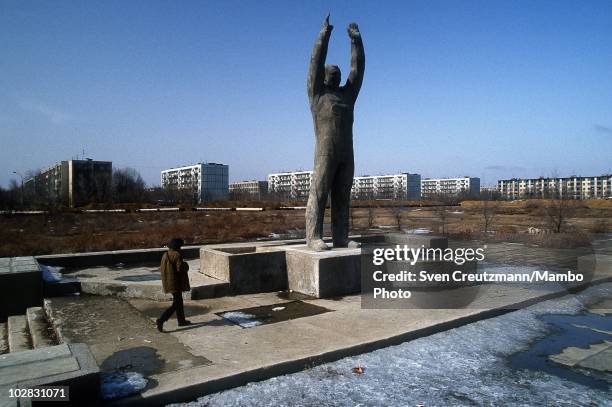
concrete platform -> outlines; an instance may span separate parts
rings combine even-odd
[[[360,249],[339,248],[330,251],[316,252],[308,249],[303,239],[211,245],[203,246],[200,250],[200,272],[206,275],[229,283],[231,294],[240,294],[275,291],[288,289],[319,298],[343,295],[359,292],[361,286],[360,269]],[[398,233],[384,234],[351,236],[350,239],[365,244],[375,244],[379,246],[407,245],[413,247],[446,248],[449,240],[445,237]],[[331,243],[330,239],[326,237],[325,242]]]
[[[235,294],[243,294],[283,290],[287,288],[287,275],[284,251],[278,247],[271,247],[267,245],[254,245],[234,244],[234,245],[212,246],[205,246],[200,251],[200,273],[229,283],[231,292]]]
[[[161,301],[170,298],[169,294],[163,293],[159,268],[159,264],[149,264],[140,265],[125,265],[85,267],[66,269],[63,275],[75,279],[80,285],[80,291],[87,294],[102,295],[112,295],[124,298],[143,298]],[[183,293],[184,299],[197,299],[218,297],[229,293],[229,283],[203,275],[199,271],[200,260],[188,260],[190,267],[189,274],[191,291]]]
[[[285,254],[287,267],[288,289],[318,298],[326,298],[358,293],[361,287],[361,249],[335,248],[331,250],[318,252],[313,251],[305,245],[298,245],[285,248]]]
[[[15,401],[8,398],[8,388],[29,388],[42,385],[60,385],[69,387],[71,405],[93,405],[98,398],[99,390],[99,370],[92,355],[85,344],[67,344],[15,353],[0,355],[0,404],[8,404]]]

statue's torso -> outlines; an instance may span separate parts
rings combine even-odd
[[[335,91],[326,91],[313,101],[311,105],[317,141],[316,150],[316,154],[333,155],[342,155],[349,154],[352,156],[353,151],[352,134],[354,103],[349,92],[344,86]]]

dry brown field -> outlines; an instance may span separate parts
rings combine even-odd
[[[187,244],[199,244],[242,241],[259,239],[299,237],[303,235],[304,211],[269,209],[261,212],[201,212],[97,213],[93,214],[64,212],[38,215],[0,215],[0,257],[29,255],[161,247],[173,236],[182,237]],[[428,206],[410,206],[394,207],[392,202],[369,202],[370,207],[360,207],[352,209],[351,226],[353,233],[360,234],[401,229],[406,230],[424,228],[436,234],[444,234],[467,239],[483,238],[512,241],[523,241],[529,226],[542,230],[541,237],[530,237],[531,242],[542,243],[557,238],[556,246],[580,244],[581,239],[592,234],[606,233],[612,231],[612,201],[577,201],[569,212],[563,234],[547,234],[548,220],[541,200],[522,201],[496,203],[489,233],[484,236],[484,212],[481,201],[463,201],[460,206],[449,206],[444,209]],[[329,223],[329,212],[325,221]]]

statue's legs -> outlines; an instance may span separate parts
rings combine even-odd
[[[315,164],[312,177],[306,212],[306,236],[308,245],[311,249],[319,251],[329,249],[323,242],[323,226],[325,207],[329,194],[335,168],[335,161],[331,156],[315,156]]]
[[[350,197],[354,174],[354,162],[352,156],[345,161],[341,162],[336,169],[332,183],[331,190],[331,215],[333,243],[333,247],[346,247],[350,244],[348,238],[349,232],[349,223]]]

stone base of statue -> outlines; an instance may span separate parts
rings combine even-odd
[[[312,251],[305,244],[285,247],[288,283],[288,289],[318,298],[327,298],[359,293],[361,288],[361,248],[334,248],[330,250],[319,252]]]

